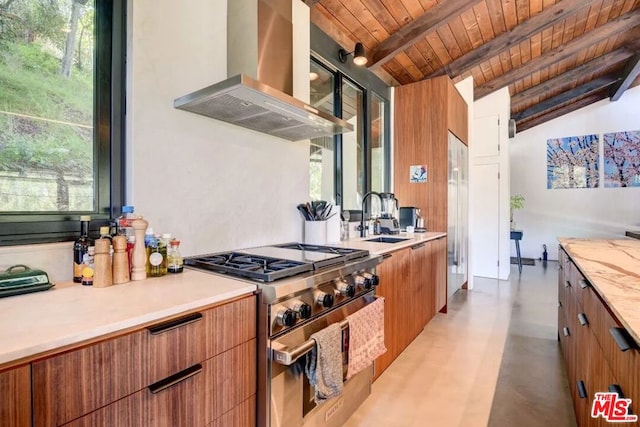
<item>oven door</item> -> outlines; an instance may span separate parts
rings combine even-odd
[[[348,328],[345,321],[346,317],[374,301],[375,297],[372,291],[341,306],[314,320],[284,334],[271,341],[269,354],[273,355],[269,361],[270,379],[270,427],[311,426],[342,426],[371,392],[371,384],[373,373],[373,365],[362,371],[345,382],[342,394],[329,400],[321,405],[316,405],[314,398],[314,388],[309,383],[304,371],[308,352],[313,346],[308,344],[311,335],[334,323],[341,323],[343,327],[342,332],[343,378],[346,378],[348,359]]]

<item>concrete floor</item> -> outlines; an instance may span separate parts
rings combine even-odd
[[[544,267],[537,261],[535,266],[523,266],[522,274],[512,265],[511,281],[476,278],[473,291],[458,291],[449,301],[449,313],[437,315],[423,331],[373,385],[371,395],[345,425],[349,427],[360,426],[415,427],[479,426],[502,427],[540,426],[571,427],[576,425],[563,360],[557,340],[557,263],[550,262]]]

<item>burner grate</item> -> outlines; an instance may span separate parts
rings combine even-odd
[[[346,260],[349,260],[366,257],[370,254],[367,250],[339,247],[307,244],[294,242],[280,245],[274,245],[277,247],[287,249],[294,249],[303,251],[316,252],[340,255],[346,257]]]
[[[230,252],[226,253],[214,254],[191,257],[186,257],[184,261],[186,265],[220,273],[224,273],[236,277],[242,277],[265,282],[269,282],[286,277],[292,276],[312,270],[313,264],[289,260],[261,256],[250,255],[242,253]]]

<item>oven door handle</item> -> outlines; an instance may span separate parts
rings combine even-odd
[[[286,366],[292,365],[300,358],[312,350],[316,344],[314,339],[310,339],[292,349],[275,341],[272,342],[272,360]],[[348,328],[348,320],[345,319],[338,323],[340,327],[343,331]]]

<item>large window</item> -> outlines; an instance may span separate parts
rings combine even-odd
[[[389,190],[388,119],[389,121],[388,101],[371,89],[357,82],[338,69],[312,57],[310,80],[312,106],[341,118],[353,125],[354,131],[331,137],[312,138],[310,149],[310,196],[312,200],[321,200],[334,201],[344,209],[360,211],[363,195],[370,190],[381,192]]]
[[[123,199],[123,176],[122,159],[124,86],[125,0],[0,0],[0,127],[0,245],[66,240],[74,236],[78,227],[78,214],[92,214],[96,226],[112,216],[114,208],[119,208]]]

